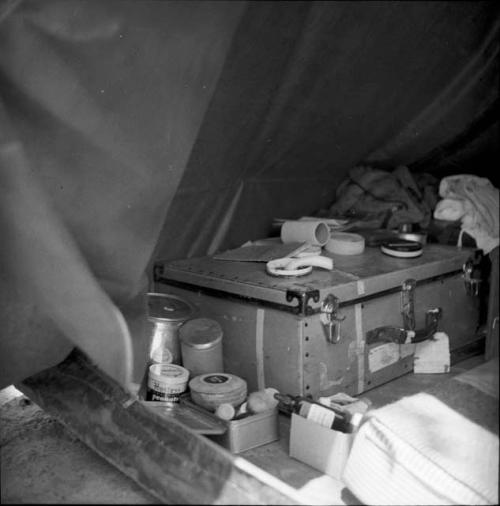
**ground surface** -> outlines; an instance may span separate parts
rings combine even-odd
[[[74,437],[66,428],[13,388],[0,391],[1,417],[0,433],[1,467],[1,502],[7,504],[19,503],[121,504],[149,504],[158,502],[153,497]],[[353,498],[348,495],[341,483],[328,477],[297,461],[293,470],[281,465],[283,455],[287,455],[288,445],[286,433],[289,428],[289,421],[283,417],[280,422],[281,441],[243,453],[243,457],[309,494],[312,504],[353,504]],[[370,391],[365,394],[377,407],[428,388],[436,383],[484,362],[482,356],[476,356],[455,365],[449,375],[422,375],[409,374]],[[329,500],[325,502],[325,493]]]
[[[7,391],[2,391],[0,442],[1,446],[1,503],[29,503],[142,504],[155,503],[155,499],[96,454],[76,438],[72,436],[66,428],[22,395],[18,396],[12,387]]]

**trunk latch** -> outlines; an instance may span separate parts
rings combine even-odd
[[[371,344],[377,342],[393,342],[401,344],[417,343],[432,338],[433,334],[438,331],[438,323],[442,315],[442,309],[439,307],[432,308],[427,310],[425,316],[425,327],[421,329],[416,330],[415,305],[415,298],[416,280],[411,278],[406,280],[402,283],[401,300],[401,311],[403,323],[403,327],[385,326],[376,328],[367,332],[366,343]]]
[[[478,297],[479,296],[482,280],[480,268],[480,264],[478,259],[475,255],[475,257],[470,257],[463,265],[463,275],[464,283],[467,295],[472,296]]]
[[[339,306],[339,299],[332,294],[329,294],[322,303],[320,316],[320,320],[326,331],[326,338],[329,343],[335,344],[339,342],[341,337],[340,332],[340,325],[343,320],[345,320],[345,316],[338,314]]]
[[[416,280],[411,278],[406,280],[402,283],[401,302],[401,312],[403,320],[403,325],[404,329],[409,330],[415,330],[416,323],[415,316],[414,305],[415,307],[415,296]]]

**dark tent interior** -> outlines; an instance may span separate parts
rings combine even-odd
[[[500,6],[492,1],[165,1],[3,0],[0,4],[0,300],[2,388],[61,362],[77,345],[116,379],[128,373],[138,382],[148,353],[144,295],[150,289],[154,262],[209,255],[277,234],[272,220],[317,216],[330,217],[354,168],[388,171],[406,168],[420,187],[431,186],[435,200],[440,179],[451,175],[468,174],[488,179],[498,189],[499,133],[498,117]],[[132,348],[122,345],[124,324],[130,330]],[[122,363],[132,363],[132,371],[123,371]]]

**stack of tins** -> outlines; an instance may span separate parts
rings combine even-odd
[[[223,332],[221,327],[217,321],[207,318],[196,318],[185,323],[180,329],[179,334],[183,364],[190,372],[192,378],[189,383],[191,398],[194,403],[210,411],[215,411],[220,405],[229,404],[236,407],[245,401],[247,394],[247,385],[244,380],[234,375],[224,373],[223,363],[222,342]]]
[[[178,402],[180,394],[186,391],[189,378],[193,378],[189,384],[193,402],[213,411],[222,403],[228,403],[236,406],[245,400],[247,393],[246,382],[237,376],[224,374],[222,347],[223,331],[218,322],[208,318],[192,318],[195,309],[188,301],[174,295],[157,293],[148,293],[148,320],[152,324],[148,384],[146,399],[156,401]]]
[[[178,332],[181,325],[193,315],[194,307],[183,298],[168,294],[156,293],[147,293],[148,309],[148,321],[151,327],[150,332],[151,343],[150,347],[146,399],[152,401],[178,402],[180,394],[186,391],[189,375],[189,371],[180,365],[181,355]]]

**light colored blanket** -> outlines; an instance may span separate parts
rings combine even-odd
[[[405,398],[372,412],[357,434],[343,476],[343,480],[352,493],[365,504],[404,505],[498,504],[498,485],[499,441],[497,436],[462,416],[431,395],[421,393]]]

